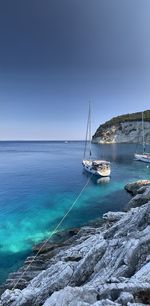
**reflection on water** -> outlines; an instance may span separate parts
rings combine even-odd
[[[88,172],[85,170],[83,170],[83,175],[88,178],[90,178],[91,175],[91,182],[93,182],[95,184],[105,184],[110,182],[110,177],[100,177],[96,175],[92,175]]]
[[[96,183],[97,181],[97,184],[105,184],[110,182],[110,177],[102,177],[98,179],[97,179]]]

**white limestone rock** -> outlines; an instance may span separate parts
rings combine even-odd
[[[122,305],[126,306],[128,302],[133,303],[134,302],[134,298],[133,294],[132,294],[128,292],[121,292],[121,293],[118,299],[117,298],[117,302],[121,304]]]
[[[93,142],[96,143],[142,143],[143,134],[142,123],[141,121],[127,121],[125,122],[121,122],[117,124],[113,124],[109,126],[107,126],[103,125],[99,127],[92,139]],[[150,122],[144,122],[145,137],[146,143],[150,144]]]
[[[125,214],[125,212],[112,212],[110,211],[104,214],[103,215],[103,219],[108,220],[106,221],[114,222],[120,220]]]
[[[97,302],[92,305],[93,306],[120,306],[122,305],[116,302],[112,302],[111,300],[107,299],[103,300]]]
[[[143,187],[138,190],[136,195],[130,200],[128,204],[128,208],[134,207],[138,207],[148,202],[149,200],[150,202],[150,186],[145,187],[143,189]]]
[[[150,180],[139,180],[135,182],[133,182],[126,184],[124,188],[133,195],[136,195],[138,193],[143,193],[142,190],[145,191],[145,188],[148,186],[150,186]]]
[[[65,306],[69,305],[70,306],[74,306],[85,305],[89,306],[94,304],[97,300],[97,294],[96,290],[88,288],[81,288],[77,287],[73,288],[68,286],[62,290],[59,291],[52,294],[52,296],[42,305],[45,306],[59,306],[57,305]]]

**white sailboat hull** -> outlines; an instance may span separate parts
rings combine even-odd
[[[144,162],[149,163],[150,163],[150,154],[135,154],[134,157],[135,155],[135,160]]]
[[[94,168],[93,170],[92,161],[87,160],[83,160],[82,165],[83,165],[83,169],[89,173],[90,173],[97,176],[102,177],[109,177],[111,173],[111,171],[110,166],[106,165],[108,166],[102,166],[101,169],[95,170]],[[103,160],[102,163],[104,162]]]

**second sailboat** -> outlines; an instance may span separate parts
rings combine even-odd
[[[135,160],[144,162],[149,163],[150,163],[150,153],[146,152],[146,146],[145,139],[144,124],[144,114],[142,111],[142,141],[143,153],[141,154],[136,153],[134,154]]]

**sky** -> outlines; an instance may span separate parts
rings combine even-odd
[[[60,140],[71,139],[76,140],[85,138],[85,134],[89,99],[92,106],[92,130],[94,134],[99,125],[112,117],[122,114],[150,109],[150,0],[144,0],[21,0],[0,0],[0,140]]]

